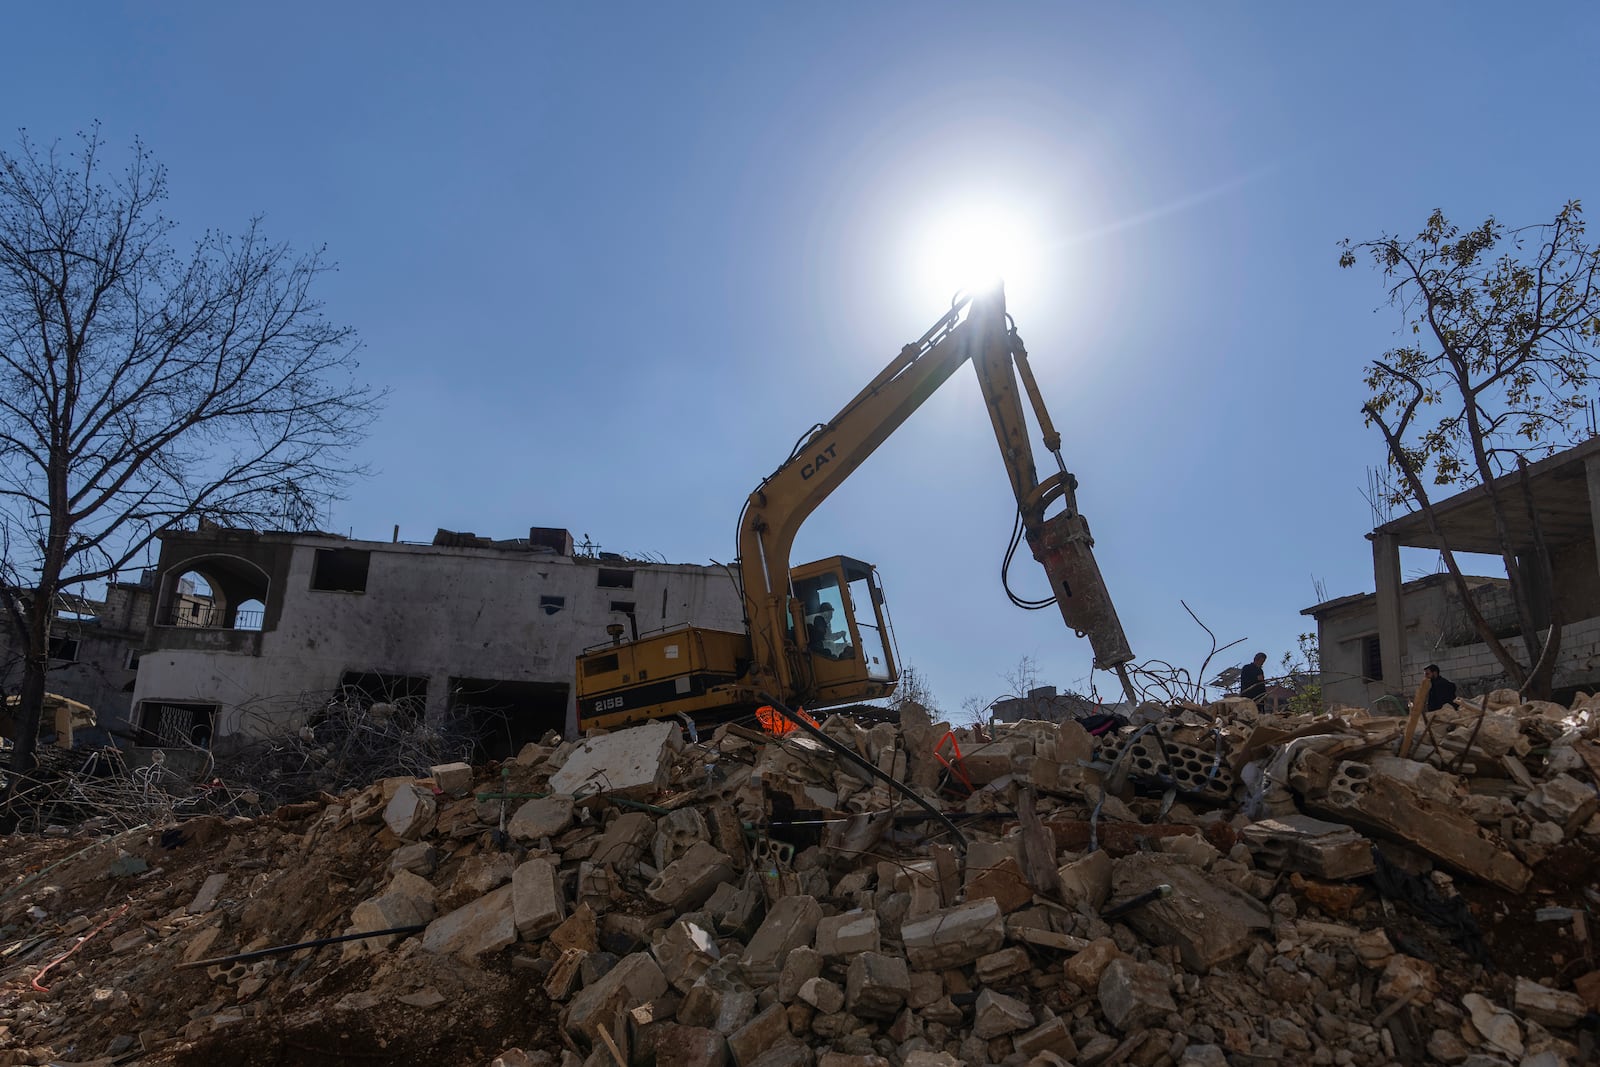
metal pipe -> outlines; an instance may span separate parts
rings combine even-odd
[[[231,955],[201,960],[177,965],[174,969],[189,969],[238,962],[287,953],[307,948],[314,948],[344,942],[397,934],[419,933],[427,928],[427,923],[390,928],[364,933],[340,935]]]

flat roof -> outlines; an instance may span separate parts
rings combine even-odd
[[[1600,436],[1528,465],[1527,470],[1531,493],[1549,548],[1594,539],[1593,513],[1589,496],[1586,460],[1600,454]],[[1501,553],[1487,487],[1479,485],[1433,504],[1439,528],[1454,551],[1496,554]],[[1507,524],[1513,550],[1519,554],[1533,550],[1532,530],[1522,492],[1520,472],[1512,472],[1494,480],[1494,491],[1508,501]],[[1372,534],[1393,536],[1402,547],[1437,549],[1442,547],[1423,513],[1417,510],[1378,526]]]

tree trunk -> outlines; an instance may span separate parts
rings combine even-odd
[[[1406,482],[1433,535],[1438,542],[1442,557],[1451,576],[1464,610],[1479,636],[1519,688],[1527,681],[1528,671],[1494,633],[1477,604],[1438,521],[1429,495],[1417,474],[1406,465],[1404,451],[1399,438],[1369,403],[1364,410],[1384,436],[1394,463]]]

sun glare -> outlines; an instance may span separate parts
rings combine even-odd
[[[918,269],[922,275],[921,286],[948,297],[958,290],[979,291],[1003,280],[1010,286],[1032,278],[1036,253],[1022,218],[1002,204],[969,204],[929,220],[918,257]]]

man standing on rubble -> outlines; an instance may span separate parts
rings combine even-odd
[[[1439,667],[1434,663],[1424,667],[1424,675],[1429,684],[1425,710],[1431,713],[1454,701],[1457,695],[1457,688],[1454,683],[1442,677]]]
[[[1267,657],[1266,653],[1258,652],[1251,663],[1244,665],[1241,670],[1240,681],[1241,688],[1240,695],[1253,701],[1260,710],[1266,694],[1264,667]]]

